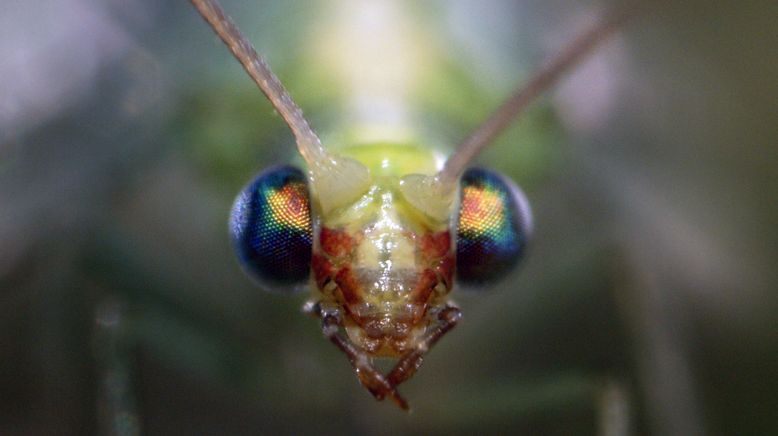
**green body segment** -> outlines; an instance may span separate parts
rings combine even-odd
[[[374,176],[399,178],[405,175],[414,173],[423,174],[433,174],[440,169],[444,156],[420,144],[386,143],[372,143],[361,145],[353,145],[333,150],[342,155],[353,158],[367,167]]]

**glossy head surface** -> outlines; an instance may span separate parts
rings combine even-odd
[[[464,174],[461,181],[461,194],[456,243],[457,267],[457,282],[469,287],[488,284],[500,280],[518,263],[524,253],[532,228],[531,212],[527,199],[518,187],[509,179],[495,172],[478,168],[470,168]]]
[[[426,331],[430,307],[440,305],[451,288],[454,258],[449,218],[441,221],[425,215],[409,202],[401,187],[401,181],[409,172],[416,174],[421,171],[433,173],[437,168],[434,154],[419,147],[406,146],[356,148],[345,150],[345,155],[357,160],[370,170],[370,187],[353,202],[325,213],[314,198],[314,253],[312,262],[316,299],[324,304],[343,309],[345,329],[350,339],[362,349],[374,356],[398,356],[409,350]]]
[[[307,283],[309,275],[312,250],[312,226],[307,179],[302,170],[289,166],[279,166],[263,171],[240,192],[233,205],[229,225],[234,247],[245,271],[269,290],[292,290]]]

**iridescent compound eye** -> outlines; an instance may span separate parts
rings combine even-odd
[[[312,227],[307,179],[301,170],[288,166],[282,166],[269,169],[261,173],[240,192],[233,205],[230,218],[230,231],[236,252],[242,263],[245,271],[270,290],[292,290],[297,286],[304,284],[308,278],[312,253]]]
[[[518,263],[524,252],[532,227],[531,211],[527,199],[518,187],[509,179],[494,172],[478,168],[471,168],[466,171],[461,180],[461,193],[456,246],[457,252],[456,275],[458,282],[467,287],[477,286],[495,282],[502,278]]]

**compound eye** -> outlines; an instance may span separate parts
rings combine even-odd
[[[532,217],[528,201],[521,190],[508,178],[492,171],[478,168],[471,168],[466,171],[461,180],[461,192],[456,245],[457,254],[456,273],[457,280],[465,287],[475,287],[496,282],[506,276],[517,264],[524,252],[532,229]]]
[[[305,284],[309,276],[312,253],[312,226],[307,178],[301,170],[290,166],[281,166],[264,170],[240,192],[233,205],[229,225],[234,247],[245,271],[262,285],[270,290],[293,291]]]

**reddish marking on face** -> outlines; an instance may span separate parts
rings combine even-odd
[[[354,242],[353,238],[343,231],[330,229],[326,227],[322,227],[320,231],[320,240],[321,246],[325,253],[334,257],[338,257],[349,254],[353,249]]]
[[[449,230],[442,231],[432,234],[427,234],[423,235],[419,243],[419,247],[423,256],[427,259],[437,259],[442,257],[449,253],[451,246],[451,238]]]
[[[344,300],[348,304],[354,304],[360,302],[360,286],[355,277],[350,267],[344,267],[339,271],[335,277],[335,281],[343,295]]]
[[[436,266],[435,270],[439,277],[443,280],[443,284],[445,285],[448,290],[451,290],[453,285],[453,277],[456,263],[453,255],[448,255]]]
[[[314,253],[311,261],[312,269],[316,283],[319,289],[322,289],[326,282],[331,279],[333,272],[332,264],[323,256]]]
[[[437,275],[429,268],[423,271],[413,291],[413,300],[414,302],[423,304],[427,302],[432,291],[437,284]]]

